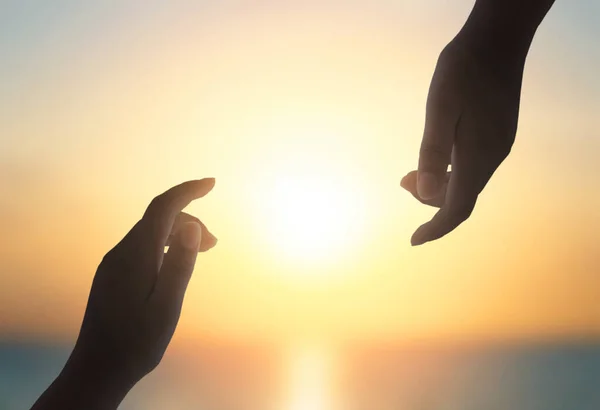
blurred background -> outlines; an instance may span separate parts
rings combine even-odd
[[[398,187],[401,176],[416,167],[428,87],[439,52],[461,27],[473,5],[473,0],[269,1],[0,1],[0,284],[0,409],[27,409],[60,371],[77,336],[94,272],[102,257],[140,217],[152,197],[189,178],[217,177],[215,191],[188,208],[220,239],[217,247],[200,257],[186,297],[183,315],[171,348],[161,366],[137,386],[123,404],[122,409],[293,410],[496,410],[600,409],[600,211],[600,93],[599,2],[558,0],[536,35],[526,66],[519,131],[513,152],[486,188],[471,219],[444,240],[411,249],[410,234],[435,213]]]

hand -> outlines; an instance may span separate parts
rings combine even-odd
[[[141,219],[122,240],[104,257],[95,275],[80,333],[72,354],[59,378],[38,402],[33,409],[60,408],[116,408],[132,386],[158,365],[174,333],[179,317],[186,289],[192,273],[198,251],[208,250],[216,244],[216,239],[197,218],[181,212],[191,201],[207,194],[214,187],[214,178],[182,183],[154,199]],[[169,246],[168,253],[164,253],[165,246]]]
[[[524,60],[492,60],[489,54],[474,52],[458,37],[446,47],[440,55],[430,87],[427,103],[425,129],[420,151],[418,171],[412,171],[402,179],[401,185],[415,196],[422,203],[440,208],[431,221],[424,224],[413,235],[411,241],[412,245],[419,245],[440,238],[453,230],[471,215],[479,195],[494,172],[510,152],[516,135]],[[452,172],[447,172],[450,164]]]

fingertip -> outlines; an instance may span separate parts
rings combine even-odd
[[[186,250],[197,252],[200,246],[202,239],[202,229],[200,224],[194,221],[191,221],[184,224],[181,229],[179,235],[180,241],[184,248],[188,249]]]
[[[408,185],[407,176],[406,176],[402,178],[400,182],[400,186],[405,189],[408,190]]]
[[[206,241],[209,243],[217,243],[217,237],[212,234],[211,232],[207,232],[208,236],[207,234]]]
[[[412,171],[408,173],[401,179],[400,183],[401,187],[407,190],[412,192],[415,188],[416,184],[416,176],[417,172],[416,171]]]
[[[205,252],[211,249],[216,246],[218,240],[212,233],[208,232],[207,233],[203,238],[202,242],[200,246],[199,252]]]
[[[212,248],[216,245],[217,241],[217,239],[208,229],[205,224],[201,223],[203,234],[202,240],[200,245],[199,252],[204,252]]]
[[[413,235],[411,238],[411,246],[416,247],[421,245],[425,243],[425,242],[419,233],[419,230],[417,230]]]
[[[198,196],[202,197],[212,191],[216,183],[216,179],[212,177],[208,178],[204,178],[198,181],[199,186],[198,187]]]
[[[424,172],[419,172],[417,178],[417,192],[420,198],[424,200],[429,200],[434,198],[438,195],[441,185],[438,180],[437,176],[431,172],[426,171]]]
[[[432,240],[430,229],[430,221],[420,226],[413,234],[411,238],[411,244],[413,247],[420,246]]]

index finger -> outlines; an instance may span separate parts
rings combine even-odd
[[[215,184],[215,178],[204,178],[206,179],[196,180],[185,182],[170,189],[153,199],[146,211],[142,219],[142,223],[151,230],[150,234],[155,244],[159,247],[164,247],[177,215],[194,200],[203,197],[211,191]]]

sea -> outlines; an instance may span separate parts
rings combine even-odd
[[[313,349],[311,353],[273,347],[201,346],[183,353],[169,353],[158,368],[134,387],[120,407],[125,410],[183,410],[190,409],[213,410],[569,410],[600,410],[600,343],[540,344],[461,347],[438,346],[416,347],[396,347],[392,345],[321,351]],[[68,357],[71,347],[30,342],[0,342],[0,410],[28,409],[56,376]]]

